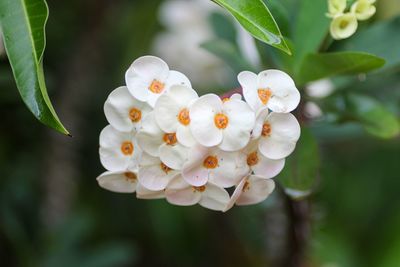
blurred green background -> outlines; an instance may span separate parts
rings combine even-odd
[[[58,114],[74,138],[68,138],[46,128],[36,121],[24,105],[16,89],[6,56],[2,56],[0,64],[0,211],[0,266],[81,266],[85,267],[132,266],[258,266],[345,267],[400,267],[400,138],[385,140],[366,134],[358,125],[330,123],[329,119],[309,123],[311,130],[318,140],[320,159],[319,173],[314,192],[308,199],[295,203],[287,198],[280,187],[263,204],[247,207],[236,207],[225,214],[211,211],[198,207],[178,207],[170,205],[163,200],[149,201],[136,199],[133,195],[115,194],[101,189],[94,179],[104,171],[98,158],[98,134],[107,123],[103,111],[103,104],[110,92],[124,82],[124,72],[136,57],[162,50],[169,51],[171,43],[154,44],[157,34],[166,31],[165,26],[159,19],[161,0],[132,1],[72,0],[68,1],[49,1],[50,17],[47,28],[47,46],[44,63],[49,91]],[[398,67],[385,76],[376,76],[376,88],[364,88],[399,116],[400,98],[400,78]],[[216,60],[212,68],[222,66],[221,79],[196,80],[193,86],[203,92],[223,92],[235,87],[235,67]],[[383,1],[379,2],[377,20],[389,19],[399,14],[398,1]],[[177,64],[166,59],[172,68],[183,72],[192,67],[190,61]],[[378,82],[389,77],[392,82],[384,89]],[[230,25],[219,22],[223,33],[229,33]],[[284,4],[291,6],[296,0],[284,0]],[[205,0],[205,5],[215,5]]]

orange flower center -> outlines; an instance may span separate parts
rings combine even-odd
[[[129,172],[125,172],[124,175],[127,181],[131,182],[135,182],[137,179],[137,177],[135,173]]]
[[[221,113],[217,114],[216,114],[214,118],[214,122],[217,128],[221,129],[225,129],[228,126],[229,120],[227,116]]]
[[[134,147],[133,143],[129,141],[126,141],[121,144],[121,150],[124,155],[132,155],[134,151]]]
[[[163,138],[164,142],[168,145],[173,145],[177,143],[176,133],[168,133],[164,134]]]
[[[246,192],[246,191],[250,190],[250,184],[248,180],[246,180],[244,185],[242,189],[242,192]]]
[[[230,100],[230,98],[228,97],[226,97],[222,99],[223,104],[224,103]]]
[[[258,89],[258,94],[259,98],[264,105],[266,105],[269,100],[271,97],[272,93],[270,89],[268,88],[264,89]]]
[[[204,185],[202,186],[192,186],[193,190],[193,192],[197,192],[195,191],[200,192],[204,192],[206,190],[206,186]]]
[[[178,120],[182,125],[186,126],[190,124],[190,119],[189,110],[186,108],[185,108],[181,110],[178,115]]]
[[[266,137],[270,136],[271,132],[271,125],[267,122],[263,124],[262,131],[262,136]]]
[[[142,114],[140,110],[135,108],[132,108],[129,112],[129,116],[132,122],[136,122],[135,123],[140,121],[142,116]]]
[[[160,166],[163,172],[164,171],[167,175],[168,173],[168,172],[172,170],[172,169],[167,166],[163,163],[160,163]]]
[[[160,82],[160,81],[154,79],[149,87],[149,90],[154,93],[157,94],[163,93],[162,92],[165,86],[165,84]]]
[[[205,158],[203,162],[203,166],[208,169],[213,169],[217,167],[218,165],[218,158],[215,156],[209,156]]]
[[[253,166],[257,164],[259,160],[257,151],[255,151],[253,152],[249,154],[248,153],[247,159],[247,163],[249,166]]]

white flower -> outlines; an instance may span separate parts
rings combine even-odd
[[[143,153],[140,163],[138,175],[138,179],[141,185],[142,185],[147,189],[153,191],[159,191],[165,189],[168,184],[175,176],[179,175],[179,172],[170,168],[166,165],[158,158],[147,154],[148,153]]]
[[[334,90],[334,86],[333,82],[329,79],[323,79],[308,83],[305,88],[305,91],[308,96],[315,98],[324,98],[330,95]]]
[[[189,111],[191,119],[190,128],[193,135],[197,142],[206,147],[219,146],[222,150],[229,151],[233,151],[238,150],[246,146],[249,141],[251,131],[254,125],[255,119],[255,114],[244,101],[233,99],[223,102],[216,94],[208,94],[201,97],[193,103]]]
[[[188,79],[184,74],[169,69],[168,65],[161,59],[153,56],[143,56],[134,61],[127,71],[125,77],[127,86],[131,94],[137,99],[148,103],[153,108],[158,97],[167,91],[168,91],[171,86],[177,84],[186,85],[191,87],[190,81]]]
[[[351,7],[351,12],[355,14],[356,18],[359,20],[366,20],[370,18],[374,15],[376,11],[376,7],[373,4],[377,1],[373,0],[359,0],[355,2],[354,2]]]
[[[149,190],[139,183],[138,182],[136,189],[136,197],[139,199],[160,199],[165,198],[165,190],[156,190],[158,191]]]
[[[191,121],[189,111],[190,104],[199,97],[195,91],[187,86],[176,85],[171,87],[170,91],[159,98],[156,103],[154,111],[156,120],[159,126],[164,132],[171,133],[176,133],[176,137],[179,142],[185,146],[190,147],[196,144],[189,127]]]
[[[306,117],[310,118],[315,119],[319,118],[323,116],[323,112],[319,106],[314,102],[310,101],[309,101],[304,104],[304,113]]]
[[[199,204],[204,207],[212,210],[216,210],[220,211],[224,210],[230,199],[229,195],[225,189],[209,182],[205,185],[196,187],[191,185],[186,182],[182,178],[178,176],[169,184],[165,192],[166,198],[169,203],[177,205],[186,206],[194,205],[198,203]]]
[[[259,145],[259,140],[252,140],[242,151],[246,157],[246,162],[252,172],[257,175],[266,179],[273,178],[281,172],[284,167],[285,163],[285,159],[281,159],[275,160],[267,158],[260,152],[258,147]]]
[[[100,135],[100,148],[99,150],[101,163],[107,170],[112,171],[121,171],[129,169],[136,169],[142,153],[141,149],[138,147],[134,137],[136,131],[128,132],[121,132],[114,129],[111,125],[107,125],[102,131]]]
[[[327,16],[332,18],[338,15],[344,14],[343,13],[346,8],[346,0],[328,0],[328,8],[329,12],[327,15]]]
[[[239,183],[231,197],[230,201],[224,210],[225,211],[229,210],[234,204],[241,206],[242,205],[247,205],[256,204],[261,202],[265,200],[273,191],[275,187],[275,182],[271,179],[265,179],[262,177],[254,175],[249,175],[251,176],[246,177]]]
[[[99,176],[97,179],[99,186],[110,191],[120,193],[132,193],[136,191],[137,185],[137,174],[132,171],[123,171],[113,172],[107,171]]]
[[[344,13],[346,14],[339,15],[334,18],[331,22],[330,27],[330,32],[332,37],[337,40],[348,38],[356,32],[358,25],[357,19],[355,14],[353,13]]]
[[[205,184],[209,181],[221,187],[230,187],[238,183],[239,180],[248,173],[248,168],[246,164],[246,158],[243,153],[235,152],[226,152],[216,148],[208,148],[200,146],[196,146],[190,150],[188,160],[183,166],[182,175],[186,182],[194,186],[201,186]]]
[[[270,159],[281,159],[286,157],[292,153],[300,136],[300,126],[296,118],[290,113],[277,113],[273,112],[269,114],[267,110],[263,110],[257,118],[256,125],[253,131],[253,138],[255,139],[259,138],[259,151],[266,157]]]
[[[160,129],[154,117],[154,112],[150,112],[143,121],[141,129],[138,133],[136,137],[140,146],[145,152],[154,157],[160,157],[161,161],[171,168],[178,170],[180,170],[187,158],[188,148],[182,145],[178,142],[176,132],[166,133]]]
[[[104,105],[104,111],[108,122],[116,129],[120,131],[127,132],[134,130],[139,130],[142,120],[151,110],[151,107],[145,102],[139,101],[132,96],[129,92],[127,87],[123,86],[118,88],[111,92],[106,101]]]
[[[278,70],[267,70],[257,74],[247,71],[239,72],[238,80],[243,89],[243,94],[245,99],[252,109],[257,113],[261,110],[267,108],[275,112],[285,113],[290,112],[296,108],[300,101],[300,94],[295,85],[294,82],[290,76],[283,72]]]

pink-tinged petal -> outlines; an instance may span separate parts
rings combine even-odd
[[[165,144],[161,145],[159,152],[160,154],[160,158],[163,163],[169,167],[175,170],[181,170],[188,157],[188,151],[189,149],[177,143],[177,144],[173,145],[169,145]]]
[[[245,185],[248,178],[247,176],[245,177],[244,177],[236,187],[232,195],[231,196],[229,201],[227,205],[223,211],[224,212],[225,212],[231,209],[235,204],[237,200],[241,195],[243,191],[242,192],[244,185]]]
[[[154,110],[155,118],[159,127],[165,132],[169,133],[173,133],[177,131],[177,127],[179,123],[177,117],[181,109],[177,102],[167,93],[159,97],[155,105]]]
[[[190,80],[182,73],[177,71],[171,70],[169,73],[167,78],[165,82],[165,87],[167,91],[170,90],[171,87],[175,85],[179,85],[184,86],[191,88],[192,87],[191,84]]]
[[[165,189],[171,180],[176,177],[179,173],[178,172],[173,170],[168,170],[170,171],[166,172],[161,168],[161,162],[160,160],[158,164],[147,166],[143,166],[139,169],[138,178],[139,182],[146,188],[153,191],[157,191]]]
[[[296,118],[292,114],[288,113],[272,113],[267,117],[267,121],[271,127],[271,132],[270,136],[261,136],[259,143],[259,149],[264,156],[271,159],[281,159],[286,157],[292,153],[300,136],[300,126]]]
[[[226,207],[229,202],[230,198],[228,192],[223,188],[218,186],[211,183],[209,183],[205,185],[205,190],[201,194],[201,198],[199,202],[199,204],[203,207],[213,210],[219,211],[223,211]]]
[[[258,92],[257,94],[258,86],[257,80],[258,78],[256,74],[249,71],[244,71],[238,74],[238,80],[243,90],[243,94],[244,98],[251,108],[255,111],[259,109],[261,104],[258,98]]]
[[[222,101],[217,95],[213,94],[208,94],[201,97],[194,102],[191,106],[189,111],[191,120],[190,127],[192,134],[196,141],[202,145],[208,147],[219,145],[222,141],[222,130],[218,129],[215,124],[214,119],[215,115],[222,112]]]
[[[202,186],[208,181],[209,177],[209,170],[203,166],[204,159],[213,151],[205,147],[199,145],[189,150],[188,158],[187,162],[183,165],[182,174],[185,181],[191,185],[196,186]]]
[[[136,195],[138,199],[161,199],[165,197],[165,192],[164,190],[156,191],[149,190],[147,189],[139,183],[138,182],[136,189]]]
[[[143,121],[141,129],[138,133],[136,137],[140,146],[142,150],[151,155],[155,157],[159,157],[159,147],[163,144],[163,140],[164,132],[160,129],[155,120],[154,116],[154,112],[150,112]]]
[[[197,191],[183,180],[182,177],[179,176],[172,180],[170,184],[167,188],[165,192],[166,198],[169,203],[176,205],[185,206],[189,206],[197,204],[200,201],[201,197],[201,193]]]
[[[272,95],[267,104],[268,108],[275,112],[289,112],[296,108],[299,103],[300,99],[300,95],[295,85],[293,79],[289,75],[284,72],[277,70],[272,69],[261,72],[258,76],[258,84],[260,88],[266,88],[271,89]]]
[[[119,171],[121,172],[106,172],[102,174],[98,177],[96,179],[98,182],[100,187],[113,192],[122,193],[131,193],[135,192],[137,184],[136,174],[129,172],[123,172]]]
[[[196,141],[193,136],[190,130],[190,127],[182,125],[178,125],[176,135],[178,142],[187,147],[192,147],[196,145]]]
[[[251,175],[245,183],[242,189],[242,192],[236,202],[236,205],[250,205],[259,203],[265,200],[273,191],[275,187],[275,182],[271,179],[265,179],[261,177],[255,175]]]
[[[285,159],[281,159],[277,160],[269,159],[265,157],[259,152],[258,153],[258,160],[259,160],[257,164],[251,167],[255,175],[257,175],[266,179],[268,179],[272,178],[276,176],[283,170],[285,163]]]

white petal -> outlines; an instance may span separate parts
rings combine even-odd
[[[231,100],[224,103],[224,114],[228,115],[229,122],[227,128],[223,132],[223,141],[219,146],[222,150],[229,151],[236,151],[241,149],[246,146],[250,139],[250,133],[254,126],[255,122],[255,114],[246,103],[240,100]]]
[[[231,209],[235,204],[237,200],[241,195],[243,191],[243,188],[247,181],[248,177],[246,177],[248,176],[244,177],[236,187],[230,198],[230,199],[227,205],[223,211],[224,212],[225,212]]]
[[[124,174],[127,172],[105,172],[98,177],[96,178],[98,182],[101,187],[110,191],[120,193],[131,193],[135,192],[137,183],[137,180],[133,179],[128,179],[130,178]],[[132,174],[135,175],[137,174]]]
[[[198,99],[198,95],[197,92],[190,87],[186,85],[172,85],[170,89],[168,93],[167,93],[169,97],[171,97],[177,104],[180,108],[187,107],[193,100]]]
[[[292,114],[288,113],[272,113],[267,117],[267,121],[271,124],[271,132],[270,136],[266,137],[261,137],[259,144],[259,148],[261,153],[266,157],[272,159],[280,159],[286,157],[292,153],[300,136],[300,126],[296,118]]]
[[[139,183],[138,182],[136,189],[136,195],[138,199],[161,199],[165,197],[165,193],[164,190],[154,191],[146,189],[146,188]]]
[[[145,116],[151,111],[151,107],[147,103],[138,101],[131,95],[126,87],[123,86],[118,88],[111,92],[106,101],[104,105],[104,111],[108,122],[116,129],[124,132],[128,132],[134,129],[137,131],[141,123],[141,119],[137,122],[133,122],[130,118],[129,113],[134,108],[141,112],[141,118]]]
[[[238,80],[243,90],[243,94],[244,98],[251,108],[255,111],[256,111],[260,108],[261,104],[259,100],[257,91],[258,89],[258,84],[257,82],[258,78],[256,74],[249,71],[244,71],[238,74]]]
[[[142,127],[136,136],[139,144],[143,151],[155,157],[159,157],[159,148],[163,143],[163,139],[164,133],[158,126],[155,120],[154,116],[154,112],[150,112],[144,119],[142,123]]]
[[[175,170],[181,170],[188,157],[188,151],[189,149],[179,144],[172,145],[162,144],[159,151],[160,155],[160,158],[163,163],[169,167]]]
[[[165,87],[167,91],[170,90],[171,87],[175,85],[182,85],[190,88],[192,87],[189,79],[182,73],[177,71],[171,70],[169,73],[167,78],[165,82]]]
[[[160,96],[157,101],[154,108],[155,118],[160,128],[165,132],[169,133],[173,133],[177,131],[177,127],[179,123],[177,117],[181,109],[180,105],[169,94],[165,94]]]
[[[230,200],[229,195],[226,190],[218,186],[211,183],[208,183],[204,192],[202,192],[200,201],[199,202],[200,205],[206,208],[213,210],[221,211],[224,210]]]
[[[222,101],[217,95],[213,94],[208,94],[201,97],[193,103],[190,109],[190,116],[191,120],[190,127],[193,136],[197,142],[204,146],[210,147],[215,146],[221,143],[222,139],[222,131],[218,129],[215,125],[214,118],[216,114],[222,112]]]
[[[200,192],[197,191],[192,188],[193,187],[187,184],[187,183],[183,181],[182,177],[177,176],[174,180],[172,180],[170,184],[166,190],[165,193],[167,201],[172,204],[184,206],[188,206],[196,204],[200,201],[201,196]]]
[[[247,181],[248,184],[242,190],[242,192],[236,202],[236,205],[247,205],[256,204],[261,202],[265,200],[273,191],[275,187],[275,182],[271,179],[264,179],[261,177],[255,175],[251,175]]]
[[[270,99],[267,104],[268,108],[275,112],[281,112],[283,113],[290,112],[295,109],[298,105],[300,100],[300,94],[295,85],[293,79],[289,75],[282,71],[273,69],[261,72],[258,76],[258,86],[261,88],[268,88],[272,91],[272,95]]]
[[[256,118],[255,125],[252,131],[251,135],[252,139],[257,139],[261,136],[263,125],[269,113],[268,109],[267,108],[265,109],[261,109],[258,114]]]
[[[178,125],[176,135],[178,142],[187,147],[192,147],[196,145],[196,141],[193,136],[190,130],[190,126]]]
[[[238,93],[234,93],[230,98],[232,100],[242,100],[242,95]]]
[[[258,153],[258,158],[259,160],[257,164],[251,167],[254,172],[254,174],[267,179],[272,178],[276,176],[283,170],[285,163],[285,159],[274,160],[266,158],[259,151]]]
[[[157,191],[165,189],[171,180],[179,174],[177,171],[171,170],[166,173],[161,167],[161,162],[158,158],[154,158],[154,163],[148,165],[143,163],[144,160],[142,160],[140,168],[139,167],[138,178],[139,182],[146,188],[153,191]],[[143,159],[150,156],[143,154]],[[151,161],[151,159],[148,160]]]

